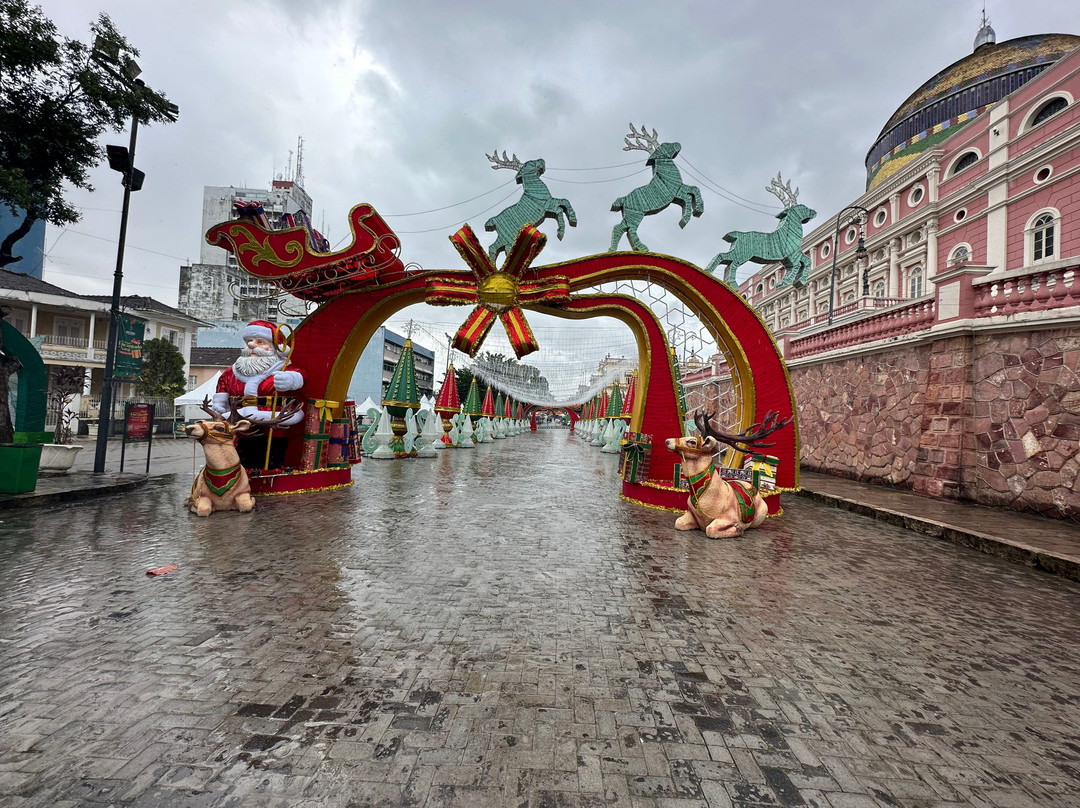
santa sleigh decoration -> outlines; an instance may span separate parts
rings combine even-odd
[[[261,205],[243,205],[236,208],[241,218],[211,227],[206,234],[206,242],[230,251],[245,271],[277,286],[283,291],[303,300],[321,302],[344,292],[403,275],[405,267],[397,256],[400,240],[370,204],[356,205],[349,213],[349,222],[353,238],[349,246],[338,252],[324,252],[325,242],[311,227],[302,225],[271,231]]]

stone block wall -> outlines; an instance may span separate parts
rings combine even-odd
[[[805,469],[894,485],[934,498],[960,499],[1080,520],[1080,326],[1049,330],[976,333],[843,358],[797,364],[790,371],[798,405],[802,463]]]

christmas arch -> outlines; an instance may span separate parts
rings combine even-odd
[[[656,284],[699,313],[733,371],[752,383],[738,385],[734,428],[743,430],[774,412],[791,422],[770,436],[776,461],[776,488],[768,498],[770,512],[779,511],[779,493],[798,486],[798,439],[795,403],[786,367],[768,329],[747,302],[731,288],[687,261],[648,252],[611,252],[551,265],[534,265],[547,238],[531,224],[523,227],[498,268],[467,225],[450,237],[468,269],[407,269],[396,255],[401,243],[371,205],[361,204],[349,213],[353,242],[339,253],[313,251],[309,230],[300,227],[270,232],[257,222],[242,219],[217,225],[208,232],[207,241],[233,251],[244,270],[294,295],[322,304],[295,329],[291,355],[306,369],[303,396],[337,415],[359,356],[379,326],[400,309],[416,304],[472,306],[453,343],[460,350],[474,356],[496,320],[500,320],[520,358],[538,347],[524,311],[534,310],[565,318],[614,317],[630,327],[638,344],[639,380],[629,427],[634,438],[626,450],[646,460],[647,474],[624,475],[622,497],[649,506],[683,510],[686,494],[677,476],[678,456],[664,448],[664,439],[683,436],[686,417],[665,331],[648,305],[632,296],[587,292],[603,283],[640,279]],[[287,465],[298,461],[302,450],[302,431],[288,431]]]

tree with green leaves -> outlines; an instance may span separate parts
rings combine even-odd
[[[142,346],[143,360],[142,370],[137,387],[139,393],[150,397],[175,398],[186,392],[186,381],[184,373],[184,358],[180,351],[168,340],[161,338],[155,338],[144,342]]]
[[[93,46],[59,35],[54,24],[26,0],[0,0],[0,203],[24,219],[11,233],[0,233],[0,268],[21,260],[14,252],[15,246],[39,219],[60,227],[79,221],[79,210],[64,199],[66,184],[93,191],[88,179],[89,171],[103,158],[104,150],[97,140],[105,130],[123,131],[132,115],[142,124],[174,120],[174,109],[164,94],[150,89],[134,78],[137,72],[133,59],[138,53],[117,30],[104,13],[89,27],[94,40]]]

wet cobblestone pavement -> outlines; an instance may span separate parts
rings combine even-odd
[[[601,455],[562,431],[544,431],[429,460],[362,464],[351,489],[303,497],[261,499],[254,514],[195,518],[179,507],[191,476],[154,480],[131,497],[0,513],[0,805],[248,806],[815,806],[819,808],[1080,806],[1080,584],[790,496],[784,516],[734,542],[674,531],[674,516],[619,502],[615,456]],[[158,579],[144,571],[170,563],[180,569]]]

